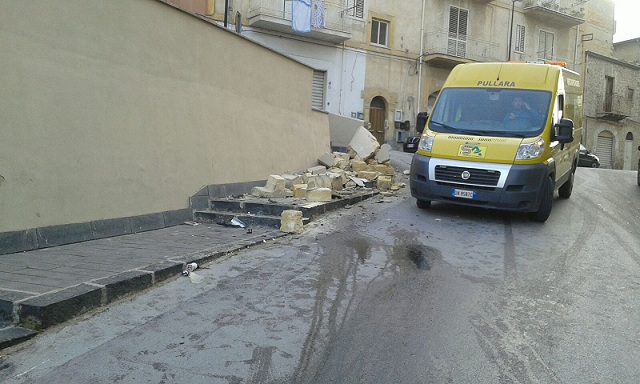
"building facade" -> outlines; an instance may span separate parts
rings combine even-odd
[[[361,120],[381,143],[388,143],[398,148],[408,135],[417,132],[418,112],[429,113],[442,86],[452,68],[461,63],[497,61],[560,61],[583,75],[586,131],[583,143],[602,158],[604,167],[626,168],[638,158],[635,150],[630,159],[626,149],[639,138],[634,128],[637,115],[633,93],[634,64],[639,60],[637,39],[614,47],[614,0],[271,0],[200,0],[199,9],[206,10],[211,18],[223,23],[225,12],[229,28],[317,69],[318,96],[314,106],[329,113]],[[295,25],[300,14],[308,21],[302,29]],[[619,114],[612,113],[610,105],[621,110]],[[612,91],[612,101],[605,100]],[[615,85],[610,84],[611,78],[616,79]]]

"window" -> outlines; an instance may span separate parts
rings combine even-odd
[[[613,104],[614,78],[609,76],[605,76],[605,91],[604,108],[604,112],[612,112]]]
[[[377,19],[372,19],[371,28],[371,44],[378,45],[386,47],[388,46],[388,30],[389,24],[385,21]]]
[[[627,101],[632,102],[633,102],[634,93],[634,89],[632,88],[628,88],[627,91]]]
[[[322,71],[314,70],[313,74],[312,93],[312,108],[320,110],[324,110],[325,94],[325,84],[326,72]]]
[[[363,18],[364,10],[364,0],[347,0],[347,15],[359,18]]]
[[[554,34],[549,32],[544,31],[540,31],[539,41],[538,58],[546,60],[553,60],[554,52]]]
[[[448,38],[448,43],[447,54],[460,57],[466,57],[467,28],[468,20],[468,11],[451,5],[450,8]]]
[[[518,25],[516,26],[515,47],[515,52],[522,53],[526,52],[525,51],[525,26],[523,25]]]

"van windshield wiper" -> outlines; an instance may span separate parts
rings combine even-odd
[[[448,132],[459,132],[459,130],[453,127],[440,122],[434,121],[430,121],[430,124],[434,124],[440,127],[445,129]]]

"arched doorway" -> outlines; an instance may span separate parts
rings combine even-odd
[[[624,157],[624,161],[623,170],[631,170],[635,169],[635,164],[632,163],[633,151],[633,136],[632,132],[628,132],[625,139]]]
[[[371,102],[370,106],[369,121],[371,124],[370,130],[380,145],[384,144],[385,140],[385,128],[386,104],[384,99],[379,96],[375,96]]]
[[[608,131],[603,131],[598,134],[596,145],[596,154],[599,158],[601,167],[606,168],[612,168],[613,162],[613,134]]]

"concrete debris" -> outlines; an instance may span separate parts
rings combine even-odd
[[[310,202],[327,202],[331,201],[332,197],[332,191],[330,188],[326,188],[322,188],[308,189],[306,195],[306,200]]]
[[[337,160],[332,154],[328,153],[324,153],[318,160],[319,163],[324,166],[328,168],[334,167],[336,163]]]
[[[392,187],[393,179],[391,176],[378,176],[377,179],[377,188],[381,190],[388,190]]]
[[[287,173],[280,175],[270,175],[264,187],[254,187],[250,194],[255,197],[272,199],[279,198],[288,198],[303,199],[314,204],[331,201],[353,192],[359,188],[376,188],[385,195],[389,195],[405,186],[405,184],[394,184],[395,170],[390,164],[390,152],[391,147],[387,144],[380,146],[374,137],[362,126],[352,139],[347,153],[339,152],[325,153],[318,158],[318,165],[309,168],[297,174],[293,173]],[[281,231],[291,233],[300,233],[302,229],[302,217],[298,218],[299,210],[281,215]],[[225,223],[225,225],[234,225],[234,223]]]
[[[376,152],[380,147],[380,146],[376,138],[363,126],[361,126],[356,131],[351,140],[348,146],[348,153],[351,154],[358,155],[361,159],[367,160],[375,156]]]
[[[297,210],[284,210],[281,214],[281,224],[280,231],[287,233],[294,233],[299,234],[303,232],[303,219],[302,212]]]
[[[385,143],[379,149],[375,155],[375,160],[380,164],[386,163],[390,162],[390,153],[391,147],[390,145]]]
[[[270,175],[265,187],[253,187],[251,194],[257,197],[263,197],[280,198],[289,196],[293,196],[287,192],[286,183],[286,179],[279,175]]]

